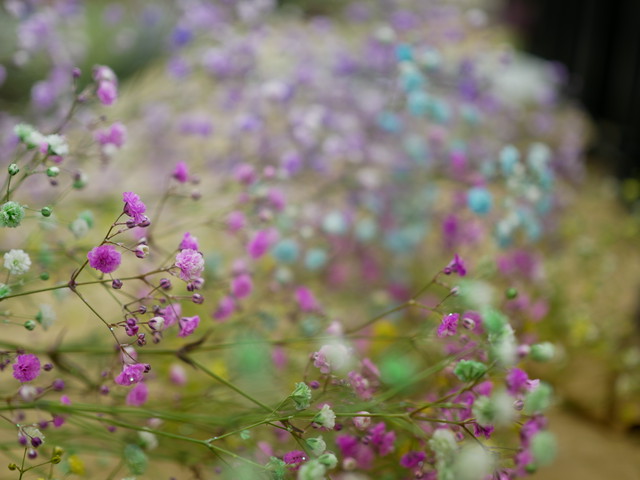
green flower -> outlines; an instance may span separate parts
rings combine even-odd
[[[482,377],[488,370],[487,366],[480,362],[475,361],[471,360],[460,360],[457,364],[454,369],[454,373],[460,380],[464,382],[468,382],[476,380]]]
[[[0,226],[12,228],[18,227],[24,217],[25,213],[24,209],[18,202],[10,201],[3,204],[0,208]]]
[[[310,387],[306,384],[302,382],[297,382],[294,389],[295,390],[291,393],[290,397],[294,402],[297,410],[303,410],[309,407],[311,401],[312,395]]]

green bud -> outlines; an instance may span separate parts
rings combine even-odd
[[[80,173],[75,176],[73,184],[72,183],[73,188],[77,189],[81,189],[85,187],[88,183],[88,179],[86,175],[82,173]]]
[[[52,213],[52,209],[49,207],[43,207],[40,213],[45,217],[50,217]]]
[[[545,383],[540,383],[537,388],[526,395],[524,401],[524,413],[530,415],[541,412],[549,408],[552,398],[552,390],[551,386]]]
[[[50,276],[49,273],[45,272],[44,272],[42,273],[41,273],[39,278],[44,281],[45,281],[49,280]]]
[[[148,464],[148,459],[142,449],[138,445],[130,444],[125,447],[124,452],[124,459],[131,473],[136,475],[140,475],[144,474],[147,468]]]
[[[52,166],[47,168],[46,173],[48,177],[56,177],[58,176],[60,172],[60,168],[56,166]]]
[[[505,295],[507,299],[514,299],[518,296],[518,292],[516,288],[512,287],[510,288],[509,288],[505,291]]]
[[[64,450],[62,447],[56,446],[53,450],[53,455],[60,456],[61,456],[64,454]]]
[[[8,465],[8,469],[12,471],[14,471],[18,469],[18,467],[15,463],[11,463]]]
[[[546,362],[551,360],[554,356],[555,352],[555,348],[553,344],[549,342],[545,342],[533,345],[532,344],[530,354],[533,359],[540,362]]]
[[[336,457],[333,453],[324,453],[317,458],[318,462],[324,465],[329,469],[334,469],[337,465],[338,461]]]
[[[301,466],[297,476],[297,480],[324,480],[326,472],[326,467],[317,460],[310,460]]]
[[[248,430],[244,430],[240,432],[240,435],[241,439],[246,440],[250,439],[251,437],[251,432]]]
[[[326,449],[326,443],[323,439],[322,436],[318,436],[318,437],[306,439],[306,444],[311,450],[314,455],[318,456],[322,454]]]
[[[508,324],[507,318],[501,313],[495,310],[490,310],[483,314],[483,325],[489,334],[489,335],[498,336],[502,334],[506,325]]]
[[[275,457],[270,457],[270,461],[266,464],[266,468],[271,471],[273,480],[284,480],[287,472],[287,464],[282,460]]]
[[[551,432],[545,431],[540,431],[531,439],[531,450],[536,466],[546,466],[550,464],[554,461],[557,454],[557,441],[555,437]]]
[[[31,331],[35,329],[37,325],[36,321],[32,320],[27,320],[26,322],[25,320],[24,326],[27,330]]]
[[[8,285],[0,283],[0,299],[4,298],[10,294],[11,293],[11,289]]]
[[[61,461],[61,457],[56,455],[52,457],[51,462],[53,464],[59,464]]]
[[[303,410],[309,407],[311,401],[312,395],[310,387],[303,382],[297,382],[293,391],[289,397],[294,401],[296,410]]]
[[[487,371],[487,366],[480,362],[472,360],[460,360],[457,364],[454,369],[454,373],[461,381],[466,382],[470,382],[478,379],[482,377]]]
[[[16,175],[20,170],[17,164],[13,163],[9,165],[8,170],[9,175],[12,176]]]
[[[86,210],[79,213],[78,217],[84,219],[87,224],[90,228],[92,228],[94,224],[94,216],[91,210]]]
[[[25,214],[24,208],[18,203],[13,201],[10,201],[3,204],[0,208],[0,226],[5,227],[14,228],[19,226]]]

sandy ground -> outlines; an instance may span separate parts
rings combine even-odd
[[[640,438],[634,438],[613,433],[596,424],[588,422],[585,419],[557,409],[550,416],[550,423],[551,429],[557,436],[560,447],[557,460],[553,465],[542,470],[529,478],[539,480],[640,480]]]

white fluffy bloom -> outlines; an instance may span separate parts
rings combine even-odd
[[[22,250],[18,249],[13,249],[8,252],[4,254],[4,267],[9,270],[11,274],[18,275],[24,274],[28,271],[31,265],[31,261],[29,255]]]
[[[336,416],[329,406],[329,405],[325,404],[320,411],[316,415],[313,419],[313,423],[314,422],[319,425],[328,429],[333,429],[335,426],[335,422]]]

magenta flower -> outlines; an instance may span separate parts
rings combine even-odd
[[[444,268],[443,272],[447,275],[452,273],[456,273],[462,277],[466,275],[467,271],[464,262],[461,257],[456,253],[453,260]]]
[[[253,259],[257,259],[263,256],[277,239],[278,235],[275,230],[269,229],[271,230],[263,230],[256,232],[247,247],[247,252]]]
[[[309,459],[305,452],[297,450],[288,452],[283,455],[283,460],[293,471],[297,471],[300,466]]]
[[[455,335],[457,331],[457,327],[460,315],[457,313],[452,313],[444,316],[442,320],[441,324],[438,328],[437,332],[437,336],[441,338],[443,337]]]
[[[186,337],[194,333],[200,322],[200,317],[196,315],[192,317],[182,317],[179,322],[180,330],[177,337]]]
[[[102,146],[112,145],[115,147],[119,148],[123,146],[126,140],[127,131],[125,126],[121,122],[116,122],[106,129],[97,130],[94,135],[95,140]]]
[[[126,400],[126,404],[132,406],[142,406],[147,401],[148,397],[148,388],[144,382],[140,382],[131,389],[127,395]]]
[[[238,211],[234,211],[229,213],[226,220],[227,226],[232,233],[234,233],[242,229],[246,226],[246,217],[242,212]]]
[[[132,192],[123,192],[123,201],[125,202],[124,211],[125,214],[131,217],[136,224],[143,223],[149,219],[143,214],[146,212],[146,206],[140,199],[138,195]]]
[[[186,183],[189,178],[189,173],[187,164],[183,161],[179,161],[176,165],[172,173],[172,177],[181,183]]]
[[[377,449],[380,456],[385,456],[393,451],[395,447],[395,443],[396,435],[394,431],[386,432],[386,426],[382,421],[369,430],[370,440],[370,444]]]
[[[189,249],[199,251],[199,245],[197,237],[192,236],[188,231],[184,235],[179,247],[180,250]]]
[[[181,315],[181,306],[178,302],[173,304],[171,304],[160,310],[159,315],[164,318],[164,327],[165,329],[173,325],[180,319]]]
[[[508,373],[505,379],[508,391],[513,397],[525,391],[527,387],[529,379],[527,373],[523,370],[516,368],[512,368]]]
[[[296,289],[295,293],[296,299],[301,310],[305,312],[310,312],[319,309],[319,305],[314,295],[308,288],[301,286]]]
[[[233,279],[231,285],[231,291],[234,297],[238,299],[244,298],[250,295],[253,289],[253,283],[251,277],[247,274],[241,274]]]
[[[180,278],[183,280],[188,282],[196,280],[201,276],[204,270],[204,260],[201,253],[192,249],[183,249],[176,256],[175,264],[180,270]]]
[[[143,374],[149,370],[150,368],[148,364],[136,363],[138,364],[128,364],[124,365],[122,371],[115,379],[115,383],[124,386],[129,386],[141,382],[143,379]]]
[[[37,356],[32,354],[24,354],[16,356],[16,360],[13,366],[13,377],[22,382],[27,382],[33,380],[39,376],[41,364]]]
[[[117,99],[118,93],[116,84],[112,82],[104,81],[99,83],[96,92],[96,94],[99,100],[103,105],[108,106],[112,105]]]
[[[110,273],[116,270],[119,266],[121,262],[121,255],[113,245],[101,245],[92,249],[87,255],[88,260],[91,267],[105,273]]]
[[[213,314],[213,318],[217,320],[222,321],[229,317],[235,310],[235,304],[232,298],[228,296],[224,296],[220,301],[217,309]]]
[[[411,469],[416,467],[422,462],[426,459],[426,453],[419,451],[410,451],[401,457],[400,461],[400,465],[405,468]]]

